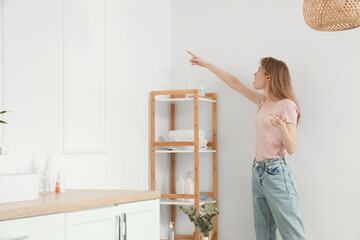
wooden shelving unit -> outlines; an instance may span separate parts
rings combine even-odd
[[[202,203],[199,198],[200,194],[199,187],[199,154],[212,153],[213,157],[213,191],[206,193],[214,200],[214,204],[217,205],[218,196],[217,175],[217,97],[216,93],[206,93],[205,98],[200,98],[197,89],[192,90],[180,90],[158,91],[152,91],[151,94],[151,190],[155,190],[155,163],[156,153],[171,153],[171,160],[170,169],[171,175],[170,179],[171,183],[171,194],[161,194],[161,204],[167,205],[171,205],[171,222],[174,222],[176,227],[175,210],[177,205],[191,205],[195,204],[198,213]],[[171,130],[175,130],[175,105],[181,103],[193,103],[194,119],[194,142],[155,142],[155,102],[161,102],[171,104],[171,111],[170,115],[171,121]],[[175,168],[176,154],[181,153],[194,153],[194,194],[176,194],[175,183]],[[199,150],[199,103],[212,104],[212,142],[208,142],[207,146],[213,147],[211,150]],[[194,146],[194,150],[159,150],[155,148],[161,146]],[[175,233],[175,239],[191,239],[200,240],[199,232],[197,228],[195,228],[195,235],[182,235]],[[216,215],[214,218],[214,233],[211,240],[218,240],[218,219]],[[194,199],[194,203],[189,203],[180,200],[179,199],[189,198]],[[185,98],[185,94],[193,94],[195,98]]]

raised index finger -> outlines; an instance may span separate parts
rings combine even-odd
[[[187,51],[191,56],[196,57],[198,57],[196,55],[187,50]]]

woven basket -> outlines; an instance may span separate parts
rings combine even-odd
[[[304,19],[307,25],[316,30],[321,31],[338,31],[356,28],[360,26],[360,0],[304,0],[303,11]]]

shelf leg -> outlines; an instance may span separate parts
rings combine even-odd
[[[155,191],[155,96],[154,92],[151,92],[151,190],[154,191]]]
[[[195,203],[196,213],[198,214],[200,210],[199,197],[199,101],[198,90],[195,90],[194,93],[194,139],[195,143],[194,150],[194,160],[195,180],[194,186],[195,188],[194,190],[195,194]],[[195,240],[200,240],[199,231],[197,227],[195,227]]]
[[[171,153],[171,177],[170,175],[171,183],[171,193],[176,193],[176,180],[175,161],[175,153]],[[171,104],[171,120],[170,124],[171,130],[175,130],[175,104]],[[174,224],[174,233],[176,236],[176,206],[172,205],[171,208],[171,222],[175,223]],[[171,98],[174,98],[174,95],[171,95]]]
[[[212,135],[213,141],[213,149],[216,150],[213,154],[213,198],[216,202],[215,206],[218,206],[218,188],[217,167],[217,156],[218,152],[217,145],[217,97],[216,93],[213,93],[213,97],[212,97],[215,101],[212,105],[212,129],[213,137]],[[214,232],[212,240],[218,240],[218,216],[214,216]]]

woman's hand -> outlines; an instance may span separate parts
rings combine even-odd
[[[297,144],[296,143],[296,124],[292,123],[287,123],[287,118],[286,118],[282,120],[277,116],[274,113],[271,119],[271,124],[279,130],[280,136],[285,149],[290,155],[294,153],[295,153]]]
[[[207,67],[207,63],[208,64],[206,61],[199,57],[189,51],[186,51],[193,57],[189,60],[192,66],[193,65],[197,65],[203,67]]]
[[[281,128],[286,126],[286,122],[287,118],[286,118],[282,120],[279,117],[274,114],[273,113],[273,117],[271,119],[271,123],[273,127]]]

